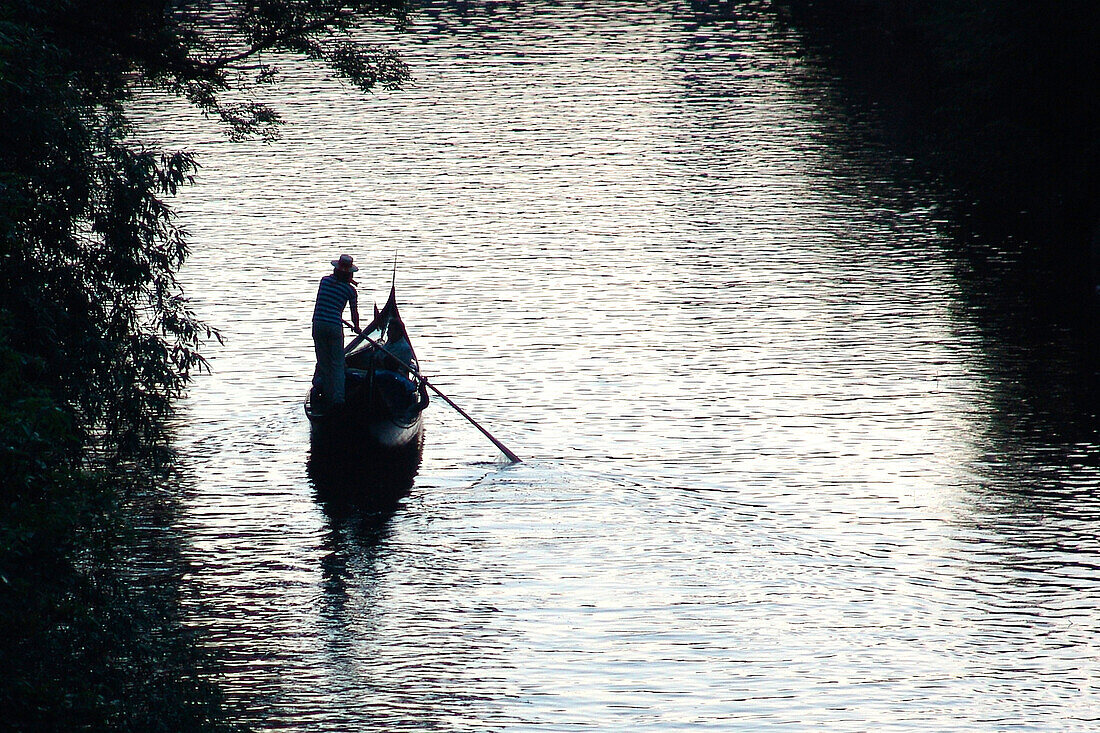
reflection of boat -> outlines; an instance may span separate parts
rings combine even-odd
[[[374,320],[347,346],[345,359],[346,369],[345,403],[339,407],[326,409],[314,404],[312,388],[305,402],[305,411],[311,422],[311,434],[314,451],[353,455],[368,450],[419,452],[423,435],[422,414],[428,403],[426,385],[418,373],[416,359],[397,308],[395,291],[392,287],[389,298],[382,310],[376,310]]]
[[[331,445],[320,447],[315,443],[307,462],[307,472],[316,492],[316,497],[328,515],[335,518],[367,511],[392,513],[400,501],[411,492],[420,461],[420,450],[413,448],[402,450],[370,448],[365,450],[361,447],[358,451],[333,449]]]

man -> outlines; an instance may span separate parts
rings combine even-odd
[[[344,308],[350,304],[351,319],[357,331],[359,327],[359,315],[357,307],[357,297],[352,276],[358,270],[350,255],[344,254],[331,263],[334,268],[333,273],[322,278],[317,293],[312,322],[312,332],[317,362],[313,379],[314,393],[314,404],[338,406],[344,404],[345,372],[342,316]]]

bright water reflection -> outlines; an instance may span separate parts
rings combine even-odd
[[[936,199],[910,182],[833,104],[830,84],[799,63],[797,39],[777,35],[767,18],[696,16],[684,4],[460,4],[431,4],[403,45],[418,78],[411,90],[365,98],[305,66],[287,74],[286,135],[276,145],[226,143],[183,107],[149,104],[148,117],[166,143],[194,147],[204,164],[201,181],[180,203],[196,247],[184,278],[203,315],[229,338],[183,406],[177,433],[189,484],[181,530],[194,568],[188,582],[191,613],[228,661],[227,687],[261,728],[395,730],[764,728],[898,729],[1093,728],[1098,706],[1097,479],[1089,416],[1064,443],[1026,402],[1034,384],[1075,391],[1060,369],[1035,384],[1018,379],[1022,358],[1004,359],[976,277],[963,276]],[[528,461],[506,467],[486,440],[438,401],[431,409],[424,461],[407,497],[392,511],[357,510],[329,501],[309,462],[308,429],[299,404],[312,368],[308,320],[316,279],[341,250],[372,264],[359,274],[366,300],[384,298],[395,253],[402,306],[427,374]]]

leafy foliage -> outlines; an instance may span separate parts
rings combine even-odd
[[[225,123],[231,136],[272,135],[281,120],[271,108],[247,99],[249,92],[275,75],[275,65],[261,60],[268,51],[294,52],[330,63],[335,73],[366,89],[395,86],[408,77],[407,67],[389,51],[357,45],[350,33],[354,22],[367,14],[404,22],[403,2],[336,3],[325,0],[255,0],[217,3],[152,0],[45,0],[20,4],[0,17],[0,103],[6,114],[0,136],[0,237],[0,306],[11,315],[10,346],[44,360],[43,378],[56,400],[69,406],[81,438],[96,436],[124,454],[152,445],[162,420],[194,369],[205,365],[197,349],[215,333],[195,320],[179,290],[174,274],[188,254],[187,241],[163,198],[190,181],[196,166],[193,156],[132,147],[124,106],[132,83],[139,81],[176,90]]]
[[[205,7],[206,3],[183,3],[186,10],[172,14],[172,35],[187,40],[185,45],[146,64],[149,81],[165,84],[228,125],[234,138],[254,135],[273,137],[282,119],[270,107],[253,101],[226,103],[221,100],[226,91],[246,92],[250,86],[272,82],[278,75],[277,63],[268,56],[271,52],[288,52],[326,63],[339,75],[365,91],[397,88],[410,77],[408,68],[393,51],[356,42],[351,32],[363,16],[390,18],[398,27],[406,24],[408,9],[405,0],[374,0],[366,2],[333,2],[329,0],[251,0],[218,4],[216,13]]]
[[[0,697],[6,725],[21,729],[202,730],[219,728],[217,694],[198,678],[196,648],[176,618],[178,577],[153,590],[121,573],[119,547],[127,532],[128,500],[142,483],[129,460],[155,457],[163,443],[163,422],[194,371],[205,366],[199,347],[218,333],[194,318],[175,276],[188,254],[187,237],[165,200],[191,181],[198,164],[188,152],[168,152],[137,146],[124,110],[134,84],[152,84],[182,95],[222,122],[231,137],[275,135],[280,121],[274,110],[249,99],[256,86],[277,78],[275,58],[291,53],[322,61],[364,90],[401,84],[409,71],[395,55],[356,43],[353,27],[366,16],[404,22],[404,2],[333,2],[329,0],[23,0],[0,4],[0,403],[0,642],[0,663],[5,669]]]

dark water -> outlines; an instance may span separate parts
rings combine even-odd
[[[977,260],[961,242],[947,199],[876,143],[863,119],[837,102],[836,83],[804,62],[798,39],[761,15],[697,15],[685,3],[433,3],[400,43],[417,77],[409,90],[364,96],[305,64],[287,69],[280,107],[289,122],[281,142],[232,144],[187,108],[149,100],[149,127],[168,145],[196,149],[205,169],[179,203],[196,250],[183,276],[200,312],[228,336],[183,405],[177,428],[187,493],[178,529],[193,568],[185,584],[190,616],[226,660],[225,688],[260,729],[578,729],[1093,730],[1100,715],[1100,602],[1095,397],[1089,349],[1074,330],[1034,317],[998,274],[1013,269],[1011,248],[986,240]],[[357,256],[361,298],[384,301],[396,255],[398,292],[422,366],[436,384],[526,460],[509,466],[489,442],[439,400],[430,408],[423,460],[411,481],[366,464],[343,472],[313,462],[301,403],[313,366],[308,322],[316,280],[341,251]],[[347,482],[406,495],[388,511],[341,501]]]

